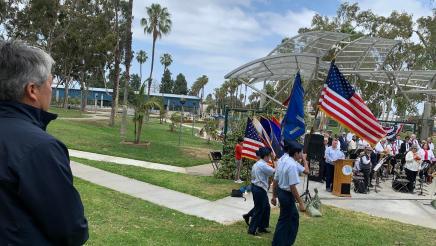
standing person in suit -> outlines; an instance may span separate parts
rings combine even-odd
[[[346,155],[347,155],[348,147],[348,142],[346,138],[346,133],[344,132],[342,132],[342,135],[338,138],[340,145],[340,150]]]
[[[344,153],[339,149],[338,145],[338,141],[339,140],[335,139],[332,142],[332,146],[328,147],[325,152],[326,168],[326,191],[331,192],[332,190],[332,185],[334,181],[334,169],[335,161],[340,159],[344,159],[345,157]]]
[[[401,144],[400,148],[399,153],[402,157],[401,163],[402,163],[401,171],[402,170],[405,164],[405,157],[406,155],[409,151],[411,146],[410,141],[410,137],[408,136],[406,136],[404,141]]]

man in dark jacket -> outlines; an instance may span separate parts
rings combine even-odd
[[[88,226],[80,196],[73,185],[73,179],[70,167],[68,150],[64,144],[45,132],[48,123],[58,116],[47,112],[51,99],[51,86],[52,80],[51,69],[54,62],[48,54],[41,50],[16,41],[4,42],[0,41],[0,245],[83,245],[88,238]]]

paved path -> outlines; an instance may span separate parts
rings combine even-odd
[[[187,173],[186,168],[150,162],[125,158],[94,153],[70,149],[69,152],[70,156],[91,160],[107,162],[110,162],[123,165],[129,165],[142,167],[152,169],[161,170],[180,173]]]
[[[241,220],[241,214],[245,213],[254,205],[250,194],[248,194],[246,203],[243,199],[229,197],[213,202],[198,198],[185,194],[131,179],[90,167],[72,162],[72,167],[74,175],[86,180],[151,202],[189,214],[226,224]],[[311,181],[309,186],[312,194],[314,187],[318,189],[323,204],[330,205],[379,217],[386,218],[402,222],[436,229],[436,210],[429,205],[430,201],[430,195],[420,196],[416,194],[400,193],[392,190],[390,181],[380,182],[381,188],[379,194],[372,191],[368,194],[357,194],[352,191],[352,198],[339,198],[325,191],[324,184]],[[124,165],[133,165],[148,168],[195,175],[207,175],[213,172],[213,167],[209,164],[186,168],[129,159],[74,150],[70,150],[70,156],[99,161],[111,162]],[[304,190],[302,181],[299,187],[300,192]]]
[[[84,117],[80,118],[79,117],[75,118],[61,117],[57,118],[61,120],[78,121],[86,121],[95,120],[93,121],[101,120],[105,120],[109,119],[110,114],[108,116],[106,112],[101,112],[97,111],[96,113],[94,112],[89,111],[85,113],[84,112]]]
[[[311,181],[309,185],[312,195],[314,194],[313,189],[316,188],[319,190],[319,195],[323,204],[330,205],[337,207],[360,212],[379,217],[386,218],[410,224],[419,225],[425,227],[436,229],[436,210],[430,204],[431,198],[428,192],[423,196],[418,196],[419,191],[415,194],[395,192],[391,186],[391,181],[389,180],[380,183],[379,193],[375,193],[372,189],[369,194],[352,193],[352,198],[343,198],[337,197],[328,192],[325,191],[325,184]],[[299,190],[303,190],[303,184],[300,184]],[[425,189],[429,190],[428,185]]]
[[[196,216],[223,224],[230,224],[242,219],[241,215],[247,212],[252,206],[252,199],[247,199],[247,203],[241,198],[235,198],[229,197],[213,202],[186,194],[146,183],[115,174],[85,165],[72,161],[71,164],[72,171],[75,176],[88,181],[150,202],[172,209],[179,211],[183,213]]]

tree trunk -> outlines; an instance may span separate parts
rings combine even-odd
[[[80,110],[83,112],[85,112],[87,104],[87,100],[88,88],[87,90],[86,85],[84,81],[82,81],[81,84],[81,106]]]
[[[129,0],[129,4],[127,22],[128,33],[126,43],[126,51],[125,64],[126,72],[125,70],[126,75],[124,87],[123,108],[122,120],[121,125],[120,131],[121,139],[124,143],[126,136],[127,120],[128,98],[128,92],[130,77],[130,69],[132,57],[132,52],[131,48],[132,42],[132,30],[131,32],[132,24],[132,16],[133,0]]]
[[[118,0],[116,0],[116,4],[115,9],[116,10],[115,17],[116,18],[115,25],[115,30],[117,38],[115,50],[114,55],[115,65],[114,70],[115,68],[115,78],[113,91],[112,98],[112,105],[109,126],[113,127],[115,124],[115,119],[117,111],[118,103],[119,86],[120,64],[120,55],[119,40],[120,38],[118,24]]]
[[[136,116],[137,118],[136,113],[135,111],[134,118],[135,116],[134,121],[134,140],[136,140],[137,134],[137,123]]]
[[[68,77],[64,84],[64,93],[63,108],[66,109],[68,108],[68,101],[69,85],[70,81],[69,77]]]
[[[140,85],[142,85],[142,61],[140,64]]]
[[[138,144],[140,143],[140,138],[142,131],[143,120],[143,116],[141,116],[140,118],[139,116],[138,124],[137,139],[136,137],[135,143]]]
[[[153,37],[152,53],[152,57],[151,66],[150,74],[148,82],[148,91],[147,95],[150,95],[150,91],[152,79],[153,68],[154,64],[154,60],[155,48],[156,39],[157,38]]]

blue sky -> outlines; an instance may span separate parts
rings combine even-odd
[[[152,39],[150,35],[145,35],[139,23],[140,19],[146,15],[145,8],[153,3],[158,3],[169,9],[173,23],[172,32],[157,42],[153,78],[160,82],[163,68],[159,61],[159,57],[164,53],[170,53],[174,61],[170,68],[174,79],[178,73],[182,73],[187,77],[188,87],[202,74],[209,76],[209,83],[206,88],[206,93],[210,93],[224,82],[224,75],[237,67],[257,58],[263,57],[270,51],[286,36],[291,37],[297,35],[298,28],[309,27],[314,14],[318,13],[322,15],[335,16],[337,8],[342,1],[330,0],[204,0],[156,0],[152,1],[146,0],[141,1],[137,0],[134,4],[133,37],[133,50],[136,52],[142,49],[147,52],[149,59],[143,66],[143,78],[147,78],[150,72]],[[358,1],[361,9],[371,9],[379,15],[388,15],[394,10],[411,13],[415,19],[425,15],[431,15],[431,9],[435,4],[430,0],[364,0]],[[132,65],[133,73],[139,73],[139,65],[135,58]]]

